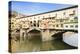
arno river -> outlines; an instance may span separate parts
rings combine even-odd
[[[48,51],[61,50],[72,49],[76,49],[76,48],[69,45],[63,42],[62,39],[57,39],[49,41],[47,41],[43,42],[40,35],[31,35],[33,36],[29,39],[27,39],[23,40],[25,39],[21,40],[15,40],[13,39],[11,40],[12,44],[11,42],[12,46],[11,44],[12,48],[11,49],[13,53],[20,52],[35,52],[44,51]],[[35,34],[35,33],[34,32],[34,34]]]

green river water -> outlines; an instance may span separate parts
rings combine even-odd
[[[28,40],[28,39],[23,40],[19,41],[16,41],[16,43],[19,43],[15,45],[18,46],[16,49],[15,48],[13,52],[35,52],[44,51],[48,51],[61,50],[71,49],[75,49],[75,47],[73,47],[63,42],[62,39],[57,39],[49,41],[47,41],[43,42],[40,36],[32,36],[34,37],[30,37],[32,38]]]

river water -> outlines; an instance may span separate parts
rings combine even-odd
[[[47,41],[43,42],[41,38],[41,36],[36,35],[38,36],[33,36],[29,39],[19,40],[15,41],[14,39],[12,46],[12,51],[13,53],[18,52],[35,52],[44,51],[48,51],[61,50],[72,49],[76,49],[76,48],[69,45],[63,42],[62,39],[57,39],[49,41]],[[15,43],[14,44],[14,42],[15,42]]]

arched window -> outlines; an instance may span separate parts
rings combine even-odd
[[[66,28],[68,28],[68,25],[66,25]]]
[[[36,22],[35,20],[33,25],[36,27]]]
[[[74,25],[70,25],[71,29],[73,26]]]
[[[75,28],[78,28],[78,25],[75,25]]]

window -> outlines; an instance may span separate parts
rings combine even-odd
[[[56,25],[57,28],[59,25]]]
[[[60,18],[60,22],[63,22],[62,18],[61,20]]]
[[[36,21],[33,22],[36,23]]]
[[[75,10],[73,10],[73,14],[75,14]]]
[[[35,26],[36,26],[35,22],[34,25]]]
[[[32,23],[32,21],[29,22]]]
[[[71,29],[73,26],[74,25],[70,25]]]
[[[78,17],[74,17],[74,19],[78,19]]]
[[[52,26],[55,27],[55,25]]]
[[[36,26],[36,21],[34,21],[34,26]]]
[[[78,28],[78,25],[75,25],[75,28]]]
[[[39,27],[39,23],[37,23],[38,28]]]
[[[67,28],[68,28],[67,24],[66,27]]]
[[[47,31],[45,30],[44,28],[43,32]]]
[[[48,19],[53,19],[51,17]]]
[[[14,24],[12,21],[11,24]]]
[[[61,27],[63,27],[63,24],[61,24]]]
[[[39,27],[39,22],[38,20],[37,26]]]

